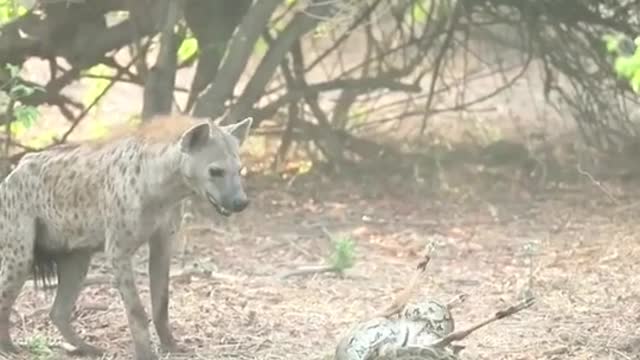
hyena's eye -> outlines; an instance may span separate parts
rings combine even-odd
[[[224,175],[224,170],[220,168],[211,167],[213,168],[209,168],[209,176],[214,178],[221,177]]]

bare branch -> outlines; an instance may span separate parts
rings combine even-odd
[[[247,113],[259,99],[276,69],[295,41],[311,30],[313,30],[320,21],[320,17],[325,16],[330,16],[334,10],[334,6],[333,2],[327,2],[323,0],[312,0],[307,11],[297,13],[287,26],[279,35],[267,52],[247,85],[243,94],[238,101],[232,108],[228,117],[232,121],[239,119],[247,114]]]
[[[462,340],[477,330],[489,324],[499,320],[513,315],[532,306],[535,300],[534,298],[527,298],[527,299],[517,304],[497,312],[491,317],[463,330],[456,331],[431,344],[432,347],[444,347],[456,341]]]

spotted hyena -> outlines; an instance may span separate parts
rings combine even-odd
[[[0,352],[18,352],[10,337],[10,311],[30,272],[41,281],[57,276],[58,284],[50,318],[66,341],[85,354],[100,354],[102,350],[83,341],[70,325],[72,309],[80,291],[93,253],[104,250],[113,270],[115,287],[119,292],[125,307],[136,359],[157,359],[151,347],[147,316],[137,291],[131,257],[142,244],[149,244],[149,269],[152,317],[162,348],[171,351],[179,350],[168,323],[168,290],[170,259],[170,243],[179,221],[179,203],[192,193],[208,200],[220,214],[227,216],[245,209],[249,202],[241,184],[239,149],[247,136],[252,123],[251,117],[233,125],[219,126],[208,120],[173,115],[158,117],[131,132],[115,135],[106,140],[64,146],[26,156],[0,185]]]

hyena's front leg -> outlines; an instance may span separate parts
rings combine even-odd
[[[84,251],[78,251],[58,257],[56,261],[58,284],[54,302],[50,314],[51,320],[66,341],[76,348],[75,353],[79,355],[99,355],[103,353],[103,350],[87,343],[78,336],[71,325],[71,317],[74,305],[83,287],[91,260],[91,253]]]
[[[13,343],[10,334],[10,315],[14,304],[30,272],[33,260],[33,252],[35,236],[35,225],[33,220],[25,217],[13,218],[2,217],[0,211],[0,226],[2,230],[0,241],[0,281],[0,355],[6,355],[20,351]]]
[[[169,325],[168,316],[169,292],[169,282],[171,251],[172,236],[174,232],[168,229],[159,229],[151,237],[149,244],[149,275],[151,298],[152,316],[155,327],[163,350],[167,352],[180,352],[185,350],[177,345]]]
[[[148,327],[148,317],[137,291],[132,263],[132,258],[134,251],[129,244],[134,243],[135,239],[127,238],[123,233],[116,236],[107,236],[108,248],[108,253],[110,257],[114,273],[115,286],[119,292],[125,307],[129,326],[134,345],[135,353],[134,360],[157,360],[157,356],[151,346],[150,335]]]

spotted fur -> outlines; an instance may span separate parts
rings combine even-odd
[[[459,360],[459,357],[447,349],[428,346],[406,346],[408,347],[395,348],[388,350],[383,350],[380,355],[376,356],[374,360]]]
[[[173,115],[155,118],[134,131],[117,130],[110,138],[91,142],[65,145],[25,156],[0,185],[0,313],[0,352],[9,353],[18,351],[11,341],[9,315],[16,299],[30,273],[36,281],[46,282],[56,277],[58,281],[55,299],[50,314],[51,320],[66,340],[84,354],[100,354],[102,350],[88,344],[77,335],[70,325],[71,312],[82,287],[93,253],[105,251],[113,270],[115,287],[119,292],[125,308],[137,360],[158,359],[151,346],[146,313],[137,291],[131,257],[144,243],[149,246],[149,268],[152,318],[162,347],[168,350],[179,349],[168,324],[168,290],[171,240],[179,222],[180,202],[192,193],[210,201],[219,213],[226,216],[243,210],[249,203],[241,183],[239,149],[247,136],[252,122],[251,118],[226,127],[219,127],[208,120]]]

